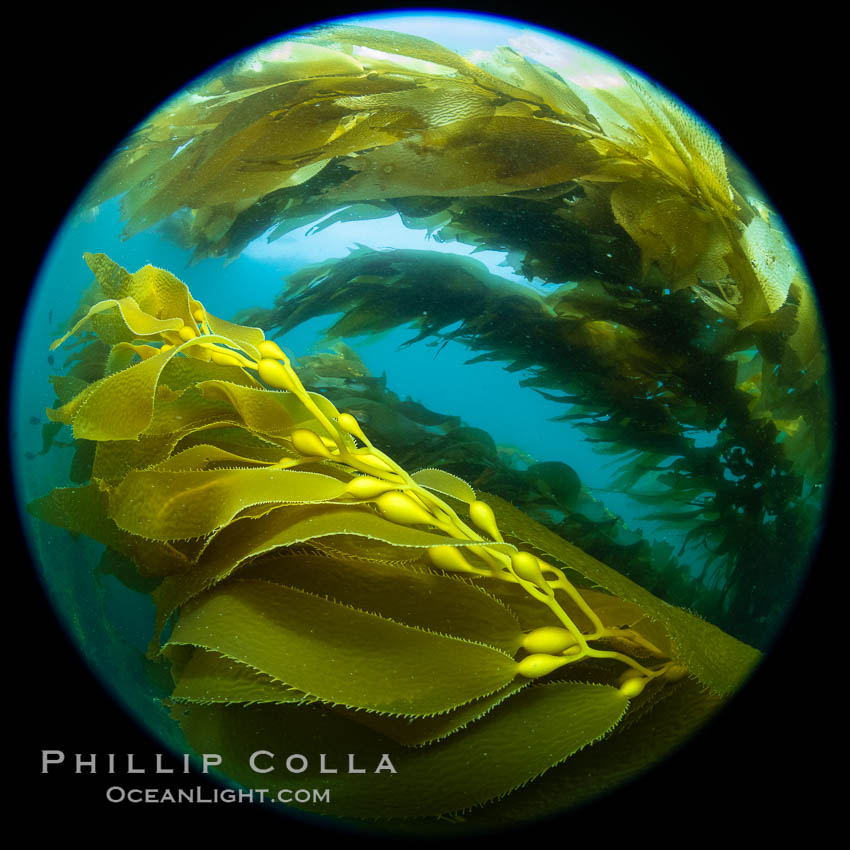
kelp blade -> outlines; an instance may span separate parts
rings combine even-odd
[[[348,763],[336,764],[339,774],[314,777],[316,788],[328,788],[334,817],[369,818],[417,818],[467,810],[504,796],[602,738],[618,723],[629,703],[616,689],[601,685],[563,682],[526,688],[502,704],[511,710],[493,711],[458,734],[422,749],[409,749],[318,706],[199,706],[179,707],[178,715],[188,739],[222,755],[224,771],[250,787],[257,779],[247,766],[259,740],[268,751],[279,754],[302,753],[318,762],[319,753],[353,753],[362,775],[346,775]],[[289,780],[279,764],[277,773],[267,775],[271,786],[284,787]],[[396,772],[376,771],[386,753]],[[328,814],[328,804],[312,805],[313,809]]]
[[[168,645],[188,644],[208,649],[249,665],[286,684],[330,703],[393,714],[426,715],[444,712],[501,688],[516,676],[516,663],[511,656],[490,647],[414,628],[287,587],[267,582],[231,580],[187,605],[181,611]]]

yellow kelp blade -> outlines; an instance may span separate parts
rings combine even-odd
[[[184,390],[178,395],[170,392],[161,383],[158,389],[151,420],[140,437],[176,437],[175,444],[182,438],[195,434],[201,434],[211,427],[242,426],[239,417],[230,406],[214,400],[207,400],[196,387],[190,387]]]
[[[529,686],[529,679],[518,679],[492,694],[478,699],[443,714],[419,718],[402,717],[338,708],[334,710],[347,719],[360,724],[407,747],[420,747],[440,741],[464,729],[473,723],[481,719],[510,697],[525,687]]]
[[[250,372],[241,367],[232,365],[223,365],[188,357],[173,358],[163,371],[161,377],[160,382],[176,392],[181,392],[189,388],[198,389],[204,382],[214,381],[246,387],[261,388],[260,383],[254,378]]]
[[[191,574],[163,582],[154,595],[157,606],[157,634],[174,609],[201,592],[226,578],[248,560],[279,548],[339,534],[379,540],[404,548],[424,549],[446,543],[446,537],[436,533],[394,523],[363,507],[333,504],[280,507],[258,518],[236,520],[216,534],[202,553]],[[505,552],[513,551],[513,547],[506,544],[488,544]],[[473,546],[481,544],[458,541],[458,545]]]
[[[208,705],[215,703],[251,705],[257,703],[288,703],[311,702],[311,697],[274,679],[254,668],[210,650],[175,645],[164,653],[171,658],[176,683],[170,699],[176,702]],[[512,682],[494,693],[442,714],[418,718],[396,716],[336,707],[334,711],[347,719],[365,726],[407,747],[421,747],[452,735],[483,717],[505,700],[529,684],[527,679]],[[187,662],[179,659],[185,649],[190,653]]]
[[[244,508],[263,503],[316,503],[338,498],[345,493],[345,484],[334,478],[311,472],[276,469],[222,469],[178,471],[146,470],[130,471],[110,497],[110,514],[120,528],[143,537],[159,540],[174,540],[200,537],[226,525]]]
[[[177,716],[190,743],[202,750],[222,754],[225,772],[250,787],[256,778],[247,765],[259,739],[271,753],[297,752],[339,754],[356,753],[357,767],[367,772],[350,777],[341,763],[339,773],[314,778],[316,788],[329,788],[335,816],[368,819],[424,817],[465,810],[505,796],[606,735],[619,722],[629,703],[616,689],[603,685],[560,682],[528,687],[501,703],[496,709],[458,733],[429,746],[410,750],[384,737],[313,706],[180,706]],[[290,778],[279,770],[268,775],[271,789],[282,786]],[[375,771],[386,753],[395,771]],[[306,803],[299,807],[319,811],[318,805]]]
[[[103,292],[109,298],[131,297],[144,312],[165,320],[180,319],[186,325],[197,331],[197,324],[192,314],[191,296],[186,285],[167,270],[148,265],[131,274],[104,254],[85,253],[84,259],[94,274]]]
[[[456,476],[439,469],[428,468],[418,471],[412,475],[412,479],[423,486],[443,494],[451,496],[463,502],[470,503],[476,499],[475,491],[467,482]]]
[[[56,410],[48,409],[47,414],[49,419],[73,425],[74,437],[95,440],[113,440],[134,439],[147,429],[153,415],[156,389],[162,372],[174,356],[184,349],[193,346],[195,341],[189,341],[158,354],[116,373],[107,376],[91,384],[71,401]],[[204,340],[213,343],[228,343],[225,338],[207,336]]]
[[[170,698],[173,702],[207,705],[213,704],[300,703],[314,702],[315,698],[275,680],[252,667],[212,651],[184,646],[174,646],[165,651],[171,660],[176,683]],[[528,680],[518,680],[493,693],[446,713],[419,718],[396,716],[335,707],[333,711],[349,720],[363,725],[407,747],[420,747],[448,737],[480,719],[505,700],[529,684]]]
[[[232,340],[236,344],[244,351],[255,359],[260,357],[257,347],[265,338],[264,332],[259,329],[233,323],[206,313],[205,317],[212,334]]]
[[[239,578],[267,580],[318,595],[331,596],[340,603],[416,627],[443,634],[449,634],[499,649],[511,655],[515,654],[522,640],[522,630],[512,610],[488,590],[453,574],[433,573],[417,568],[404,568],[378,560],[367,560],[370,551],[360,543],[356,557],[333,556],[306,551],[273,553],[246,566],[239,573]]]
[[[179,666],[179,674],[175,675],[176,684],[170,698],[176,702],[219,703],[296,703],[305,699],[305,694],[291,688],[256,669],[235,661],[219,653],[194,647],[186,664],[180,664],[172,657],[172,672]],[[179,652],[173,651],[165,654],[175,657]],[[185,649],[178,646],[175,650]]]
[[[294,394],[246,386],[220,380],[207,380],[198,384],[198,388],[206,399],[227,402],[240,417],[246,428],[257,433],[275,436],[282,436],[288,434],[296,427],[303,427],[314,420],[314,416]],[[326,399],[315,392],[308,395],[330,420],[340,415],[335,407]]]
[[[214,704],[296,703],[315,701],[311,697],[276,680],[252,667],[212,651],[184,646],[173,646],[164,652],[172,661],[172,671],[176,683],[170,699],[176,702],[204,705]],[[528,685],[528,680],[517,680],[493,693],[446,713],[419,718],[403,717],[335,707],[334,711],[349,720],[361,724],[405,746],[422,746],[448,737],[483,717],[506,699]],[[183,651],[188,651],[188,660],[182,660]]]
[[[180,552],[161,542],[147,540],[128,533],[118,528],[107,513],[107,494],[95,482],[79,488],[58,488],[27,505],[28,512],[47,522],[76,534],[84,534],[131,559],[143,575],[165,575],[185,572],[190,566],[189,561]]]
[[[159,319],[141,310],[133,298],[125,297],[118,300],[112,299],[101,301],[91,307],[86,315],[75,324],[71,330],[50,345],[50,350],[54,350],[70,336],[76,333],[85,324],[98,318],[102,321],[97,323],[96,332],[109,344],[147,337],[157,338],[163,331],[178,330],[185,324],[180,318]],[[110,321],[105,321],[104,312],[115,309],[116,315],[106,317]]]
[[[101,441],[97,443],[91,477],[106,482],[120,482],[131,470],[153,466],[168,458],[180,438],[179,434],[170,433],[161,435],[141,435],[137,440]]]
[[[482,828],[492,829],[516,827],[563,812],[598,799],[604,793],[635,779],[683,744],[711,719],[723,702],[722,698],[706,692],[703,686],[690,678],[676,684],[659,689],[661,693],[651,710],[641,714],[638,720],[629,722],[637,706],[633,704],[621,723],[599,745],[583,749],[527,786],[520,788],[494,805],[466,813],[464,817],[465,825],[472,831]]]
[[[177,451],[165,460],[155,465],[156,471],[167,471],[171,472],[229,468],[251,468],[268,465],[274,461],[254,457],[244,454],[237,454],[231,451],[209,444],[200,443],[182,450]],[[200,431],[199,437],[203,437],[204,431]],[[148,464],[152,469],[154,464]]]
[[[213,650],[257,669],[284,683],[328,702],[391,714],[426,715],[443,712],[499,689],[515,678],[517,664],[511,656],[489,647],[411,627],[310,594],[270,582],[230,580],[186,605],[181,611],[167,645],[187,644]]]

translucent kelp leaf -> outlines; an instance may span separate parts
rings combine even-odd
[[[27,508],[30,513],[42,520],[75,533],[83,534],[113,549],[134,561],[143,575],[168,575],[183,572],[189,568],[189,563],[185,556],[163,543],[141,539],[122,530],[107,516],[107,495],[96,483],[77,488],[56,488],[47,495],[28,504]]]
[[[178,393],[207,381],[218,381],[247,387],[262,388],[260,382],[247,370],[235,365],[223,365],[188,357],[173,358],[163,370],[160,379],[160,386],[165,385]]]
[[[131,297],[143,311],[159,318],[168,320],[179,319],[185,324],[198,331],[190,301],[191,296],[186,285],[167,270],[148,265],[131,274],[104,254],[85,253],[84,258],[107,296],[112,298]]]
[[[206,426],[202,429],[188,433],[181,437],[175,451],[182,451],[193,446],[206,445],[214,445],[218,448],[255,461],[271,464],[276,463],[284,457],[294,457],[298,454],[290,447],[280,444],[272,438],[263,438],[241,427],[231,426],[227,422]]]
[[[345,53],[316,45],[292,40],[288,40],[260,49],[248,59],[238,65],[229,81],[231,90],[253,89],[259,86],[277,83],[282,79],[308,79],[314,76],[325,76],[344,73],[361,73],[364,69],[353,57]]]
[[[422,469],[412,475],[413,480],[425,487],[453,497],[467,503],[475,501],[476,497],[475,492],[469,484],[459,477],[438,469]]]
[[[227,401],[241,418],[247,428],[260,433],[272,435],[286,435],[296,427],[303,427],[304,423],[314,421],[314,416],[294,394],[241,386],[218,380],[210,380],[198,384],[206,399]],[[324,414],[330,418],[336,418],[339,414],[335,406],[322,396],[312,392],[310,397]]]
[[[397,547],[385,542],[371,538],[356,537],[339,534],[326,536],[311,541],[310,545],[322,554],[336,559],[360,561],[371,564],[380,564],[395,568],[407,568],[413,566],[417,570],[421,570],[422,562],[421,550]]]
[[[602,738],[619,722],[629,703],[616,689],[602,685],[561,682],[525,688],[458,733],[423,748],[409,749],[316,706],[191,707],[177,715],[188,740],[201,742],[210,750],[221,754],[229,772],[249,787],[256,776],[247,766],[258,739],[273,753],[356,753],[357,766],[367,772],[353,777],[343,772],[314,778],[316,787],[329,788],[336,816],[362,818],[420,817],[463,811],[503,797]],[[395,772],[386,769],[375,772],[386,754]]]
[[[499,525],[505,535],[521,540],[550,555],[616,596],[639,606],[649,618],[664,625],[678,660],[705,685],[718,694],[730,694],[738,688],[761,658],[761,653],[697,616],[662,601],[637,584],[598,561],[515,509],[508,503],[490,494],[479,494],[494,510]]]
[[[136,438],[146,428],[152,415],[155,388],[161,371],[175,353],[172,349],[91,384],[71,401],[55,411],[47,411],[50,419],[73,425],[75,437],[109,440]]]
[[[130,470],[150,467],[168,458],[179,438],[179,434],[171,432],[151,436],[143,434],[137,440],[120,440],[98,441],[92,471],[92,477],[108,482],[122,480]]]
[[[786,302],[790,286],[799,269],[794,259],[786,238],[782,232],[772,228],[760,216],[755,216],[745,230],[741,242],[743,248],[753,268],[763,295],[770,311],[775,312]]]
[[[532,63],[512,48],[500,47],[491,53],[483,56],[476,56],[476,65],[511,84],[517,89],[533,93],[553,111],[573,122],[598,130],[600,126],[573,86],[565,81],[558,75],[539,63]]]
[[[63,336],[50,345],[51,350],[56,348],[88,322],[92,323],[95,333],[109,345],[147,336],[157,337],[164,331],[180,329],[184,323],[180,318],[159,319],[141,310],[132,297],[126,297],[118,300],[113,299],[101,301],[91,307],[86,315],[81,319]],[[110,315],[105,315],[109,311],[115,311]]]
[[[368,221],[389,217],[397,214],[397,210],[390,206],[382,204],[354,204],[343,208],[337,212],[324,218],[308,230],[307,235],[318,233],[339,222]]]
[[[244,508],[261,503],[314,503],[337,498],[345,493],[345,485],[336,479],[310,472],[276,469],[222,469],[218,470],[188,471],[137,470],[130,472],[109,497],[110,514],[120,528],[149,539],[164,540],[188,539],[202,536],[227,524]]]
[[[47,411],[51,420],[73,425],[74,437],[97,440],[112,440],[133,439],[145,431],[152,419],[156,389],[161,373],[172,358],[182,350],[194,346],[193,340],[160,353],[132,366],[90,384],[74,399],[57,410]],[[209,335],[204,338],[206,343],[227,343],[226,339]]]
[[[497,99],[494,95],[462,79],[452,80],[441,79],[437,85],[425,83],[409,90],[346,98],[338,98],[335,105],[360,111],[379,111],[398,115],[413,111],[419,118],[418,125],[426,127],[437,127],[457,121],[472,118],[484,119],[492,115]]]
[[[662,90],[656,87],[651,88],[630,74],[625,74],[625,79],[653,118],[656,124],[687,168],[702,197],[709,201],[719,212],[729,214],[732,210],[733,192],[728,180],[725,155],[720,141],[711,129]]]
[[[266,582],[231,580],[188,604],[181,611],[168,644],[191,644],[220,652],[324,701],[393,714],[427,715],[446,711],[504,686],[516,676],[516,663],[511,656],[492,648],[418,629],[277,584]]]
[[[255,358],[260,357],[256,347],[266,338],[262,330],[230,322],[205,312],[206,320],[210,328],[211,333],[231,340],[238,345],[251,356]]]
[[[270,461],[235,453],[211,444],[200,443],[177,452],[156,465],[156,470],[169,472],[223,468],[231,469],[267,465]]]
[[[137,358],[145,360],[161,352],[158,347],[145,344],[134,344],[126,342],[120,342],[112,346],[105,365],[104,375],[109,375],[127,368]]]
[[[84,258],[86,263],[94,274],[102,292],[107,298],[116,299],[123,297],[132,297],[145,311],[155,313],[159,305],[151,288],[150,282],[142,277],[136,277],[106,255],[101,253],[85,253]]]
[[[154,404],[153,414],[149,423],[140,437],[170,437],[176,441],[194,432],[202,432],[212,427],[231,426],[239,426],[243,425],[238,415],[231,406],[219,400],[208,400],[197,387],[190,387],[175,394],[164,390],[170,389],[160,384]]]
[[[656,264],[673,288],[697,283],[699,279],[712,280],[724,278],[729,272],[723,258],[732,250],[726,233],[716,217],[657,177],[642,177],[618,184],[611,194],[611,207],[617,221],[629,234],[641,249],[643,273],[645,277],[652,264]]]
[[[393,56],[409,57],[426,63],[444,66],[466,74],[483,73],[473,65],[452,51],[435,42],[420,36],[403,33],[384,31],[351,24],[339,24],[322,27],[311,34],[318,40],[346,45],[367,46],[370,50],[383,52]]]
[[[346,202],[425,195],[460,197],[484,196],[563,183],[591,173],[599,158],[592,147],[570,130],[557,123],[529,117],[494,116],[486,120],[471,118],[422,131],[420,139],[406,139],[395,144],[366,151],[356,159],[357,173],[344,183],[327,191],[326,198]]]

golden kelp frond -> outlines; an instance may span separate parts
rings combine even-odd
[[[552,70],[538,62],[533,62],[524,57],[513,48],[501,47],[490,53],[476,54],[476,65],[490,73],[501,81],[511,83],[515,92],[526,92],[534,95],[557,115],[589,129],[598,131],[602,129],[579,92],[579,87],[569,82]]]
[[[673,290],[695,285],[702,280],[720,280],[728,277],[729,270],[724,257],[733,251],[728,234],[721,221],[709,211],[696,205],[664,182],[652,176],[619,183],[611,193],[611,206],[616,220],[641,248],[642,277],[646,278],[651,270],[661,273],[660,281]]]
[[[625,75],[632,91],[636,93],[654,121],[662,136],[675,151],[693,182],[695,194],[704,199],[722,215],[730,215],[734,212],[733,191],[727,176],[724,152],[719,140],[710,128],[663,91],[647,86],[631,75]],[[649,147],[650,155],[657,149],[657,137]]]
[[[124,369],[81,386],[69,384],[56,416],[96,445],[91,481],[82,487],[58,489],[29,506],[38,518],[100,541],[111,553],[105,566],[120,578],[132,560],[139,576],[123,576],[131,588],[151,593],[158,610],[150,659],[170,667],[176,719],[196,750],[240,754],[261,728],[271,747],[295,732],[300,746],[320,735],[323,752],[349,751],[391,759],[403,784],[384,786],[380,769],[367,781],[329,773],[337,813],[360,818],[431,818],[474,807],[498,807],[502,799],[589,748],[605,748],[622,723],[639,730],[653,709],[679,693],[676,683],[690,675],[705,687],[689,727],[696,728],[721,697],[733,692],[760,657],[757,651],[682,609],[671,606],[498,498],[478,492],[463,476],[429,465],[413,475],[377,443],[349,409],[305,387],[286,355],[258,330],[219,322],[186,292],[193,333],[173,344],[172,316],[156,315],[163,329],[144,338],[158,353],[129,362]],[[369,379],[357,357],[344,350],[327,358],[338,392],[369,392],[390,411],[399,400]],[[575,485],[561,469],[542,465],[533,474],[541,498],[575,500]],[[106,263],[96,263],[119,304],[139,279]],[[422,410],[410,427],[439,439],[441,417]],[[603,757],[593,776],[602,791],[620,778]],[[556,804],[568,807],[577,797],[565,787]],[[323,376],[322,357],[312,359],[315,376]],[[111,408],[99,397],[111,389]]]
[[[584,271],[611,280],[667,288],[718,286],[736,297],[704,300],[745,327],[775,312],[786,303],[790,282],[810,287],[782,232],[762,216],[762,202],[735,189],[726,170],[726,153],[712,130],[659,88],[606,66],[605,86],[548,68],[505,47],[469,60],[428,39],[358,26],[325,26],[269,47],[200,82],[171,101],[125,144],[93,185],[87,202],[94,204],[120,193],[129,236],[172,216],[168,230],[199,257],[236,255],[252,240],[271,230],[271,237],[351,208],[383,215],[395,205],[408,226],[439,227],[445,235],[522,255],[523,270],[559,284],[576,277],[575,264],[584,257]],[[524,240],[515,232],[516,212],[531,208],[537,221],[530,232],[551,233],[551,238]],[[438,220],[409,214],[409,202],[445,198]],[[485,207],[491,212],[485,221],[476,214]],[[797,348],[811,344],[799,336]],[[520,198],[535,202],[518,208]]]

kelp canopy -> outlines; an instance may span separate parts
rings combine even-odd
[[[34,516],[105,545],[101,570],[152,596],[158,613],[149,658],[171,671],[171,712],[196,750],[223,755],[223,772],[250,787],[257,783],[248,759],[259,747],[273,753],[356,753],[361,774],[325,773],[310,779],[331,801],[294,804],[344,819],[388,819],[390,831],[475,830],[519,823],[584,802],[642,771],[699,727],[740,686],[760,653],[686,610],[669,605],[502,500],[439,468],[424,468],[412,474],[372,441],[353,414],[306,388],[284,352],[260,330],[216,318],[174,275],[149,265],[131,274],[104,255],[85,255],[96,281],[68,335],[80,336],[67,374],[53,378],[58,404],[47,413],[54,424],[71,427],[77,449],[73,473],[82,485],[56,489],[28,506]],[[338,356],[305,362],[303,371],[329,379],[358,370],[356,357],[343,349]],[[532,475],[556,497],[574,499],[576,484],[543,464]],[[412,421],[437,429],[462,427],[417,405],[406,406]],[[274,791],[291,780],[280,772],[262,779]]]
[[[399,215],[407,227],[426,230],[432,239],[503,251],[516,272],[552,288],[545,296],[501,280],[471,261],[423,252],[358,250],[292,274],[276,308],[244,314],[244,321],[281,334],[315,315],[343,313],[327,333],[336,338],[412,325],[415,340],[458,340],[482,358],[533,373],[522,382],[566,406],[562,418],[580,427],[599,450],[623,457],[624,465],[613,486],[654,507],[653,518],[682,526],[701,573],[696,580],[666,555],[651,558],[646,540],[617,566],[678,605],[691,605],[749,642],[763,644],[788,604],[817,533],[831,449],[827,362],[813,291],[778,218],[712,132],[665,93],[619,70],[579,80],[505,47],[467,59],[422,37],[334,24],[265,48],[185,91],[138,129],[98,177],[86,197],[90,205],[121,194],[126,237],[159,223],[195,257],[234,257],[257,236],[273,239],[309,224],[316,233],[334,223]],[[610,535],[567,510],[556,529],[570,540],[583,522],[588,548],[598,554],[610,551]]]

